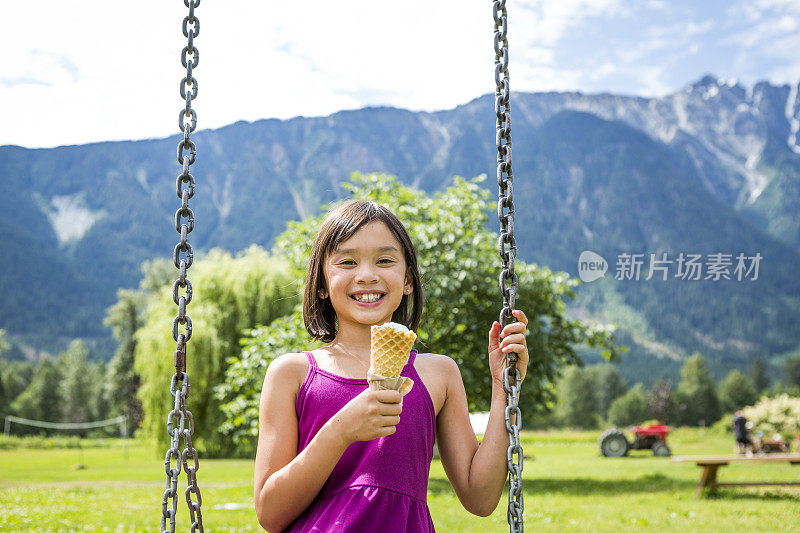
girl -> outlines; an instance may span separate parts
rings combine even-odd
[[[435,436],[444,470],[465,510],[485,518],[496,508],[506,479],[508,437],[505,426],[506,395],[501,385],[506,352],[518,352],[518,368],[523,379],[529,358],[525,338],[527,319],[522,311],[513,311],[519,321],[503,327],[495,321],[489,331],[489,365],[493,380],[490,417],[484,438],[479,446],[469,421],[465,389],[456,363],[446,355],[412,353],[401,375],[414,379],[413,389],[404,397],[394,390],[369,391],[365,377],[370,364],[370,325],[394,321],[416,330],[422,314],[422,288],[414,248],[403,225],[387,208],[374,202],[348,201],[329,213],[314,240],[307,275],[304,297],[304,323],[311,336],[330,344],[312,352],[289,353],[276,358],[267,369],[260,401],[259,434],[254,476],[255,506],[260,525],[269,532],[434,532],[434,528],[425,498]]]

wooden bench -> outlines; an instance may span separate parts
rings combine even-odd
[[[786,463],[793,465],[800,465],[800,454],[773,454],[753,456],[737,455],[702,456],[692,456],[672,457],[671,462],[693,462],[704,468],[696,492],[699,497],[707,486],[713,489],[723,486],[764,486],[769,485],[800,486],[800,482],[756,482],[722,483],[717,482],[717,472],[720,467],[725,466],[732,462]]]

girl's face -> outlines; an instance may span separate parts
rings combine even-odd
[[[413,287],[411,277],[407,275],[407,268],[401,243],[396,239],[388,227],[382,221],[373,221],[363,226],[349,239],[340,243],[336,249],[326,258],[324,268],[327,295],[336,313],[340,328],[345,325],[367,325],[382,324],[391,320],[393,312],[397,309],[403,296],[410,293]]]

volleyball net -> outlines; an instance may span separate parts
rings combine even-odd
[[[65,423],[58,423],[34,420],[9,415],[5,416],[4,435],[9,436],[12,423],[22,425],[47,429],[70,430],[79,430],[92,429],[116,425],[120,425],[120,433],[123,438],[127,438],[127,417],[123,415],[109,419],[97,421]]]

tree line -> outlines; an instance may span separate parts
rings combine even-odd
[[[696,353],[686,360],[681,370],[681,378],[677,385],[666,379],[659,379],[648,389],[641,383],[630,386],[624,381],[616,367],[610,363],[585,367],[573,366],[567,368],[557,383],[557,400],[552,413],[536,422],[537,425],[597,429],[606,425],[629,426],[652,420],[674,425],[709,426],[739,408],[755,404],[763,396],[776,396],[782,394],[800,397],[800,356],[789,357],[785,360],[782,380],[772,383],[760,358],[754,359],[747,373],[734,368],[721,380],[715,381],[701,354]]]
[[[89,360],[89,352],[82,340],[74,340],[65,351],[54,358],[44,357],[37,362],[0,360],[0,416],[11,415],[38,421],[77,423],[102,420],[122,415],[126,416],[127,434],[131,435],[139,427],[142,416],[141,402],[136,395],[141,380],[133,368],[135,342],[135,333],[141,325],[140,311],[152,289],[144,281],[140,290],[118,290],[118,301],[106,311],[105,323],[119,343],[116,352],[109,362]],[[14,434],[50,434],[56,431],[17,424],[13,426]],[[72,432],[79,435],[118,435],[118,426]],[[0,330],[0,353],[4,347],[2,330]],[[144,264],[145,271],[150,270],[150,264]]]
[[[109,366],[103,361],[95,363],[88,361],[88,350],[81,340],[71,342],[67,350],[54,359],[43,358],[37,364],[21,361],[0,361],[0,416],[11,415],[29,419],[50,422],[84,422],[104,419],[122,414],[112,407],[113,391],[109,386]],[[17,425],[13,426],[14,434],[52,433],[52,430]],[[96,429],[92,434],[105,434],[108,430]],[[86,436],[88,431],[79,431],[79,435]],[[118,428],[113,428],[112,432],[117,433]]]

